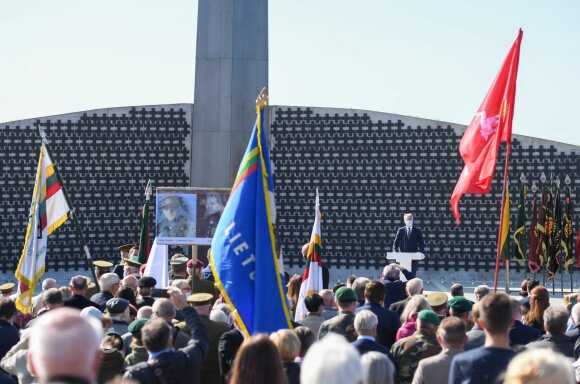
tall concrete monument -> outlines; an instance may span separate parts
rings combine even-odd
[[[268,0],[199,0],[198,13],[196,59],[195,88],[191,142],[190,179],[191,187],[231,187],[255,120],[255,100],[261,89],[268,86]]]

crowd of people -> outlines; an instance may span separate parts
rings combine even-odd
[[[155,278],[141,275],[143,267],[134,263],[139,248],[121,249],[121,263],[113,268],[111,263],[95,261],[98,287],[83,275],[73,276],[67,287],[58,287],[53,278],[42,281],[42,292],[34,298],[31,313],[25,316],[17,310],[12,292],[4,292],[0,298],[0,383],[201,383],[230,384],[409,383],[576,383],[580,372],[580,305],[578,296],[570,297],[568,306],[550,305],[548,290],[533,279],[523,281],[519,299],[511,298],[503,293],[492,293],[486,285],[475,288],[473,302],[466,298],[461,284],[454,284],[448,292],[424,292],[422,280],[393,262],[385,267],[379,280],[354,276],[330,289],[326,288],[303,299],[308,313],[302,318],[292,318],[292,329],[281,329],[269,334],[244,335],[233,313],[208,275],[204,277],[202,263],[177,254],[171,257],[171,289],[155,290]],[[299,300],[300,278],[288,276],[287,301],[290,309],[295,308]]]

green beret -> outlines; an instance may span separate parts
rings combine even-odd
[[[354,290],[351,288],[344,286],[339,288],[338,288],[335,294],[336,300],[340,302],[347,302],[358,301],[359,299]]]
[[[422,320],[436,325],[439,325],[440,321],[440,319],[435,312],[432,311],[427,309],[423,309],[425,310],[421,310],[418,314],[418,318]]]
[[[449,300],[449,307],[456,313],[464,313],[468,312],[472,310],[473,303],[465,298],[464,296],[456,296]]]
[[[143,327],[149,320],[150,319],[142,318],[144,319],[139,319],[135,320],[128,326],[128,330],[130,333],[134,333],[140,331]]]

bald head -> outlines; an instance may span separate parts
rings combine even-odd
[[[131,274],[126,276],[122,279],[122,286],[125,287],[125,286],[131,288],[135,293],[137,292],[138,284],[138,280],[136,276]]]
[[[39,318],[32,328],[30,335],[30,345],[28,353],[28,362],[32,372],[38,379],[38,383],[44,383],[49,377],[64,376],[70,376],[80,378],[92,382],[96,380],[101,358],[99,347],[102,331],[101,323],[96,319],[81,317],[78,311],[70,308],[60,308],[49,312]]]

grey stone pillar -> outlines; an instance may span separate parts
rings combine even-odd
[[[255,100],[262,88],[268,84],[268,0],[199,0],[198,13],[196,59],[195,88],[191,142],[190,185],[196,187],[231,187],[244,152],[255,120]]]

